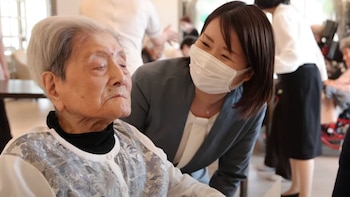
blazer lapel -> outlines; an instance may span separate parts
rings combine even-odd
[[[190,162],[185,166],[181,169],[185,172],[192,172],[198,170],[198,166],[206,166],[217,160],[219,156],[223,154],[228,147],[235,142],[234,138],[237,136],[237,132],[240,132],[241,125],[244,123],[238,119],[238,110],[232,107],[238,101],[241,96],[240,91],[233,91],[227,95],[223,106],[215,122],[208,135],[199,149]],[[233,125],[237,125],[237,129],[232,128]],[[242,124],[238,123],[242,122]]]

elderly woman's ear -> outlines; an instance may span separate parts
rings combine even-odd
[[[42,75],[42,80],[43,86],[47,96],[48,96],[54,105],[57,111],[62,111],[64,107],[63,103],[61,101],[60,95],[58,90],[58,86],[56,85],[62,80],[53,73],[49,71],[45,71]]]

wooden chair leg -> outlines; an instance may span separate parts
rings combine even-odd
[[[243,179],[240,183],[240,197],[247,197],[248,184],[248,180],[246,178],[244,181]]]

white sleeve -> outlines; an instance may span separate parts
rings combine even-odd
[[[182,174],[182,173],[178,168],[174,167],[172,163],[168,161],[167,160],[169,178],[170,182],[169,184],[169,188],[167,196],[169,197],[188,196],[196,196],[200,197],[204,196],[209,197],[221,197],[225,196],[217,190],[213,188],[212,188],[206,184],[198,182],[197,180],[187,174]]]
[[[209,197],[223,197],[224,195],[216,189],[212,188],[206,184],[201,183],[187,174],[184,174],[169,161],[167,159],[166,155],[162,149],[156,147],[152,141],[146,136],[131,125],[130,126],[135,132],[136,137],[138,137],[143,144],[151,150],[161,158],[166,164],[168,170],[169,180],[169,187],[167,197],[190,196],[196,196],[200,197],[204,196]]]
[[[160,36],[162,33],[162,28],[161,28],[159,16],[156,9],[155,8],[152,2],[152,1],[149,0],[145,3],[148,3],[148,10],[147,8],[148,14],[148,18],[149,16],[147,23],[146,35],[150,38],[154,38]]]
[[[56,196],[54,192],[45,178],[36,168],[22,159],[18,157],[10,155],[0,155],[0,196],[23,197],[23,196],[30,197],[52,197]]]
[[[298,23],[296,20],[288,18],[288,16],[283,15],[279,15],[273,18],[273,26],[275,35],[276,45],[278,45],[275,58],[275,73],[280,74],[293,72],[299,68],[300,64],[298,54],[300,51],[304,50],[298,42]]]

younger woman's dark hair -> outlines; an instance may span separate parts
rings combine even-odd
[[[243,93],[241,98],[237,104],[233,107],[239,107],[242,113],[242,118],[247,118],[252,116],[259,112],[264,104],[272,98],[273,92],[274,54],[275,56],[275,45],[272,27],[265,13],[255,5],[248,5],[243,2],[237,1],[233,1],[224,4],[212,12],[206,19],[201,33],[203,33],[210,22],[217,18],[220,20],[221,32],[228,50],[232,53],[231,39],[232,33],[235,32],[238,37],[249,67],[251,67],[254,73],[251,79],[243,84]]]
[[[254,4],[258,6],[259,8],[263,9],[267,9],[275,7],[279,5],[280,4],[290,4],[290,0],[255,0]]]

